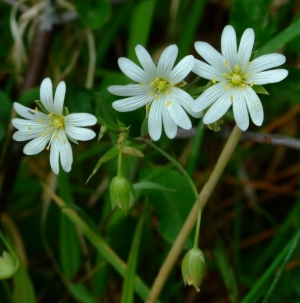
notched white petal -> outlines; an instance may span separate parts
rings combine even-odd
[[[40,89],[40,99],[44,106],[48,112],[54,112],[53,95],[52,86],[52,82],[50,78],[45,78],[42,82]]]
[[[120,68],[125,75],[134,81],[138,83],[147,83],[151,82],[149,80],[150,78],[148,74],[141,68],[129,59],[123,57],[118,59],[118,63]]]
[[[288,74],[288,71],[284,69],[276,69],[274,70],[266,71],[262,72],[252,75],[247,79],[248,81],[248,83],[253,83],[256,85],[262,85],[270,83],[274,83],[279,82],[286,78]]]
[[[245,94],[245,98],[250,115],[252,120],[255,125],[260,126],[261,126],[263,122],[264,116],[263,108],[261,102],[259,98],[252,88],[248,87],[247,88],[247,94]]]
[[[41,136],[39,137],[34,139],[26,144],[23,150],[24,154],[29,155],[33,155],[38,153],[45,149],[46,146],[49,140],[49,137],[47,136],[43,137]]]
[[[221,40],[221,50],[223,57],[227,59],[231,68],[234,68],[235,63],[237,54],[237,45],[236,34],[234,28],[230,25],[226,25],[222,33]]]
[[[250,59],[252,53],[252,49],[254,44],[254,41],[255,37],[254,32],[252,28],[249,28],[245,30],[242,36],[239,47],[237,57],[237,62],[236,62],[243,71],[246,67]]]
[[[138,45],[135,47],[135,51],[139,61],[145,71],[154,79],[157,77],[156,70],[156,66],[153,61],[150,55],[146,49],[143,46],[139,45]]]
[[[194,57],[191,55],[184,57],[174,68],[170,73],[169,82],[176,84],[182,81],[191,71],[194,65]]]
[[[112,103],[112,107],[116,110],[122,112],[126,112],[131,111],[144,106],[149,103],[154,99],[154,95],[142,95],[140,96],[136,96],[119,100]]]
[[[286,60],[285,56],[281,54],[273,53],[274,54],[270,54],[264,55],[254,59],[250,64],[245,73],[249,73],[251,74],[260,72],[284,64]]]
[[[66,90],[66,85],[64,81],[63,81],[59,83],[56,89],[54,100],[54,113],[58,115],[61,115],[63,111],[63,107]]]
[[[75,114],[70,114],[65,117],[65,123],[66,127],[71,126],[92,126],[96,124],[97,123],[97,119],[94,115],[87,113],[73,113]]]
[[[93,139],[96,135],[95,132],[89,129],[82,128],[73,126],[67,126],[65,130],[68,136],[69,137],[73,139],[78,140],[85,141]]]
[[[162,111],[161,106],[163,106],[162,102],[153,102],[150,108],[148,120],[148,128],[150,137],[155,141],[156,141],[161,137],[162,127]]]
[[[153,90],[153,86],[146,84],[141,85],[139,84],[133,84],[129,85],[116,85],[110,86],[107,88],[109,92],[115,95],[120,96],[135,96],[139,95],[146,94],[150,91]]]
[[[159,77],[167,79],[170,77],[170,73],[173,67],[177,57],[178,53],[178,49],[177,45],[170,45],[163,51],[159,59],[157,66],[157,73],[158,77]]]

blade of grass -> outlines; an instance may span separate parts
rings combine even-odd
[[[131,19],[129,35],[129,39],[127,47],[128,48],[127,57],[132,60],[136,59],[135,52],[135,47],[138,43],[146,47],[150,31],[156,0],[144,0],[136,5],[132,14]]]
[[[297,232],[296,234],[288,244],[278,253],[276,258],[256,284],[254,286],[248,294],[243,299],[240,303],[253,303],[258,302],[261,296],[265,286],[268,281],[274,274],[277,268],[284,258],[286,258],[291,250],[291,249],[296,245],[294,244],[299,242],[300,232]]]
[[[135,232],[129,257],[128,261],[128,265],[126,270],[122,291],[122,298],[121,303],[133,303],[134,301],[134,287],[135,277],[136,267],[138,256],[140,242],[142,233],[144,220],[146,211],[146,207],[144,205],[144,209],[142,214],[140,218]]]
[[[288,27],[269,41],[257,51],[257,57],[277,50],[296,37],[300,34],[300,19],[298,19]]]

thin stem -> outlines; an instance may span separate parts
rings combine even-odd
[[[129,132],[128,130],[123,133],[119,134],[118,145],[119,149],[118,162],[118,170],[117,174],[118,176],[122,176],[122,162],[123,152],[123,148],[128,136]]]
[[[192,230],[197,219],[198,213],[198,208],[197,203],[195,203],[187,218],[170,251],[168,255],[160,269],[151,289],[150,293],[146,302],[149,303],[154,303],[156,302],[167,279],[182,250],[187,238]],[[218,160],[214,169],[207,182],[204,186],[199,194],[202,209],[206,204],[213,191],[223,172],[243,132],[236,126],[235,126]]]

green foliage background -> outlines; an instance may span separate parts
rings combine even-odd
[[[289,77],[280,83],[265,86],[270,95],[260,95],[266,117],[262,127],[249,126],[254,138],[241,141],[212,197],[204,210],[201,226],[200,245],[207,258],[207,267],[199,293],[183,284],[179,266],[185,251],[171,273],[160,297],[160,302],[252,302],[300,303],[300,250],[298,246],[300,223],[299,177],[300,47],[300,2],[295,0],[257,0],[207,1],[180,0],[176,1],[140,0],[115,1],[101,0],[57,2],[55,7],[59,22],[50,33],[48,53],[40,63],[39,72],[28,67],[38,58],[29,54],[41,46],[36,40],[40,18],[44,11],[40,1],[31,0],[22,3],[15,13],[19,26],[27,17],[28,23],[22,36],[26,58],[17,65],[22,55],[12,35],[10,23],[14,13],[10,1],[0,1],[0,204],[0,227],[20,258],[22,266],[12,279],[0,281],[0,303],[63,302],[145,302],[154,279],[194,202],[193,194],[185,178],[164,158],[151,148],[143,146],[144,158],[124,157],[124,170],[126,177],[134,184],[147,185],[147,189],[137,190],[137,202],[126,217],[120,209],[111,210],[108,187],[117,170],[117,160],[104,163],[89,182],[85,183],[99,159],[117,143],[117,134],[109,132],[99,141],[80,142],[78,146],[73,145],[74,161],[71,173],[54,176],[49,167],[49,155],[46,151],[34,156],[25,156],[22,152],[23,144],[12,141],[12,102],[17,102],[33,108],[39,96],[39,85],[44,77],[50,77],[55,84],[63,80],[67,83],[66,105],[71,112],[87,112],[116,123],[117,118],[130,128],[130,137],[140,136],[145,114],[144,108],[128,113],[118,113],[110,106],[116,98],[106,90],[109,85],[131,83],[118,69],[117,58],[124,56],[137,62],[134,51],[135,44],[143,44],[156,61],[163,49],[172,43],[179,46],[179,59],[190,53],[199,58],[193,47],[194,41],[206,41],[219,50],[221,33],[225,25],[232,24],[239,38],[249,26],[255,30],[255,48],[259,55],[271,52],[281,52],[288,58],[284,68],[289,70]],[[186,136],[169,140],[164,134],[157,144],[184,165],[200,191],[207,180],[224,145],[228,132],[234,125],[233,115],[229,110],[220,133],[203,128],[195,118],[193,124],[196,134],[188,132]],[[295,139],[291,147],[254,142],[256,133],[281,134],[286,140]],[[61,210],[48,192],[54,193],[67,204]],[[30,73],[35,74],[37,83],[25,87]],[[192,238],[188,238],[185,249],[192,248]],[[75,221],[70,220],[63,212],[71,213]],[[29,9],[39,8],[29,17]],[[5,248],[4,243],[0,243],[0,254]],[[157,185],[152,187],[143,182],[152,182]],[[194,80],[191,74],[186,82]],[[99,133],[99,125],[93,128]],[[130,269],[125,270],[125,261]]]

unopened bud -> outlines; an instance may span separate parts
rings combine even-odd
[[[0,279],[6,279],[12,277],[18,268],[18,261],[9,253],[5,251],[4,250],[2,257],[0,254]]]
[[[192,249],[188,251],[186,255],[184,257],[182,263],[182,274],[185,285],[187,284],[190,286],[194,286],[198,293],[200,291],[199,287],[203,276],[205,264],[205,260],[204,255],[200,249],[198,248],[192,248]]]
[[[112,179],[112,180],[110,184],[110,197],[112,205],[112,209],[113,209],[117,206],[123,209],[126,214],[127,210],[131,208],[135,201],[135,194],[134,190],[132,186],[126,178],[122,176],[117,176]]]

